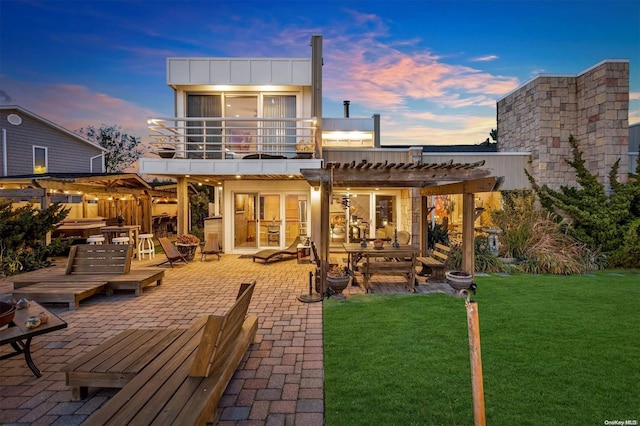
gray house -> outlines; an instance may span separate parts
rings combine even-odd
[[[18,106],[0,106],[0,176],[9,176],[54,173],[105,173],[104,156],[107,150],[48,120]]]

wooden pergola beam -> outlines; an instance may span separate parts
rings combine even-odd
[[[364,166],[358,167],[348,163],[341,165],[330,165],[322,169],[302,169],[301,173],[312,187],[318,187],[325,183],[330,183],[338,187],[391,187],[422,188],[444,182],[468,181],[489,176],[491,171],[477,168],[476,164],[471,165],[465,164],[454,164],[448,163],[436,165],[411,164],[407,166],[405,163],[396,164],[392,163],[386,165],[378,163],[368,168]]]
[[[93,184],[81,184],[65,181],[43,180],[35,180],[34,184],[42,188],[49,190],[54,190],[71,191],[95,194],[111,195],[120,194],[129,194],[137,196],[143,196],[147,195],[145,190],[135,189],[131,188],[113,187],[97,186]]]
[[[0,198],[31,198],[44,197],[46,192],[43,188],[27,188],[25,189],[0,189]]]
[[[465,194],[497,191],[502,185],[504,181],[504,177],[498,177],[493,176],[489,177],[465,181],[448,184],[444,184],[436,186],[424,187],[420,189],[421,196],[441,195],[452,194]]]

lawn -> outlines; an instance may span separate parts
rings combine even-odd
[[[487,425],[540,425],[545,424],[602,425],[607,420],[640,420],[640,271],[603,271],[591,274],[570,276],[526,275],[477,277],[478,294],[472,298],[478,302]],[[326,425],[473,425],[473,413],[465,300],[442,294],[415,295],[360,295],[344,301],[330,299],[324,304],[325,399]]]

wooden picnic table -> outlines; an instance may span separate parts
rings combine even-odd
[[[40,378],[42,374],[33,361],[31,355],[31,342],[33,337],[62,329],[67,327],[67,323],[54,314],[50,312],[34,301],[30,301],[28,307],[16,310],[14,318],[7,328],[0,330],[0,346],[9,344],[13,347],[14,352],[0,356],[0,361],[23,353],[27,365],[35,375]],[[32,316],[37,316],[41,311],[50,316],[48,322],[37,327],[29,329],[25,325],[26,320]]]
[[[357,266],[358,261],[363,260],[362,271],[361,271],[364,278],[364,285],[366,292],[368,289],[371,275],[376,273],[381,274],[386,274],[403,275],[407,277],[407,285],[411,290],[415,290],[415,260],[419,250],[411,245],[401,245],[397,248],[388,242],[380,249],[376,249],[372,243],[368,243],[366,247],[363,248],[360,243],[344,243],[343,245],[346,253],[348,254],[347,267],[352,270]],[[395,261],[375,262],[375,258],[385,258],[392,259]]]

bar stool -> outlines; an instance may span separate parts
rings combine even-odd
[[[105,237],[101,235],[92,235],[87,238],[87,243],[92,245],[103,244],[105,241]]]
[[[142,259],[145,254],[149,254],[149,259],[155,258],[155,246],[153,240],[153,234],[140,234],[138,237],[138,259]]]
[[[130,244],[130,238],[127,236],[123,237],[116,237],[112,238],[113,245],[114,244]]]

